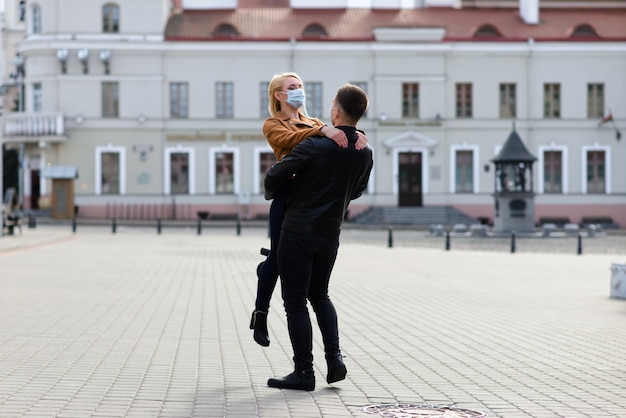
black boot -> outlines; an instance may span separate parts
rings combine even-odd
[[[256,342],[260,345],[266,347],[270,345],[270,341],[268,333],[267,324],[267,318],[268,312],[258,311],[254,311],[252,315],[250,325],[250,329],[254,329],[253,337]]]
[[[343,361],[343,357],[340,352],[335,354],[329,355],[326,356],[327,366],[328,366],[327,383],[332,383],[343,380],[347,374],[347,370],[345,365]]]
[[[315,378],[313,369],[306,371],[295,371],[288,375],[281,378],[270,378],[267,383],[269,387],[285,389],[290,389],[312,391],[315,389]]]

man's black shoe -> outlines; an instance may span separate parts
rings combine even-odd
[[[281,378],[270,378],[267,383],[269,387],[285,389],[290,389],[312,391],[315,389],[315,381],[314,370],[308,371],[295,371],[288,375]]]
[[[328,369],[327,379],[327,383],[333,383],[345,379],[347,372],[346,366],[343,361],[343,356],[339,353],[330,355],[326,358]]]

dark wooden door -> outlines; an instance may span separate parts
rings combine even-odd
[[[420,207],[423,205],[422,198],[422,154],[418,152],[403,152],[399,154],[399,174],[398,178],[399,184],[399,207]]]

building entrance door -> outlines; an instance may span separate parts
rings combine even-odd
[[[422,198],[422,154],[419,152],[401,152],[398,159],[399,167],[399,174],[398,178],[399,184],[399,200],[398,205],[401,207],[420,207],[423,205]]]

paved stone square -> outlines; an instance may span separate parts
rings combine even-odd
[[[244,228],[240,236],[232,228],[205,228],[200,236],[194,228],[165,229],[159,236],[154,229],[119,226],[115,235],[107,227],[79,227],[75,235],[68,226],[41,225],[14,236],[0,237],[0,417],[369,417],[362,409],[371,404],[418,404],[455,406],[484,413],[491,417],[624,417],[626,408],[626,300],[609,298],[610,264],[626,262],[626,236],[588,242],[592,251],[577,256],[569,241],[554,240],[550,247],[565,246],[566,251],[526,251],[531,244],[542,245],[547,241],[520,241],[518,253],[484,247],[455,239],[451,252],[424,238],[406,240],[399,231],[393,248],[387,247],[386,232],[345,231],[331,284],[331,294],[339,314],[341,343],[348,371],[347,379],[330,386],[325,383],[326,372],[319,331],[314,327],[317,388],[312,393],[267,388],[267,378],[290,373],[292,354],[279,292],[275,293],[269,317],[271,344],[267,349],[255,344],[248,326],[256,288],[255,267],[262,259],[258,248],[269,245],[266,228]]]

